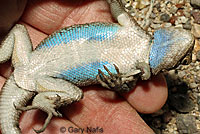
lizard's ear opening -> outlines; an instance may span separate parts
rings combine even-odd
[[[191,54],[189,54],[193,48],[194,44],[194,38],[191,34],[191,33],[183,29],[171,27],[169,28],[162,28],[154,32],[154,41],[151,47],[151,49],[149,55],[149,63],[153,74],[156,74],[161,71],[168,70],[185,61],[189,61]]]

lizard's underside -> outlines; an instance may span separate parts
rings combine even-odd
[[[34,109],[39,109],[48,113],[48,117],[40,130],[34,130],[38,133],[43,132],[53,116],[62,116],[57,110],[60,106],[67,105],[75,101],[79,101],[83,96],[82,90],[79,87],[98,83],[107,88],[119,92],[127,92],[133,88],[138,78],[145,80],[150,78],[151,73],[156,74],[163,70],[169,69],[180,63],[183,58],[189,55],[193,47],[193,36],[186,30],[174,28],[163,28],[156,31],[152,37],[136,24],[134,20],[124,11],[117,0],[107,0],[110,6],[113,17],[117,20],[119,24],[105,23],[99,22],[68,27],[55,32],[40,43],[36,49],[32,51],[32,45],[26,29],[23,25],[16,24],[5,39],[0,49],[0,62],[3,63],[12,57],[12,64],[14,68],[14,72],[7,81],[2,90],[0,97],[0,125],[2,134],[21,134],[18,124],[19,117],[22,111]],[[27,102],[33,98],[32,105],[27,106]]]

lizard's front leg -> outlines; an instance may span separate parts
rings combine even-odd
[[[151,75],[150,68],[149,64],[148,64],[144,62],[138,62],[136,65],[136,69],[139,69],[141,71],[140,76],[142,80],[148,80],[149,79]]]

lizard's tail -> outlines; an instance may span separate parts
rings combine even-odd
[[[1,133],[4,134],[21,134],[21,131],[19,127],[19,123],[18,123],[21,112],[17,110],[16,110],[15,106],[25,106],[28,100],[29,100],[33,97],[34,93],[29,91],[24,90],[18,87],[15,82],[14,79],[13,74],[7,81],[3,88],[1,92],[0,99],[0,123]]]

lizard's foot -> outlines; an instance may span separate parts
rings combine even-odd
[[[104,87],[109,88],[107,89],[111,89],[119,85],[121,85],[121,75],[117,66],[115,64],[114,66],[117,73],[116,75],[112,74],[106,66],[104,66],[104,68],[108,73],[110,77],[106,76],[100,69],[98,69],[98,73],[97,78],[98,82]]]
[[[54,111],[56,110],[51,108],[51,110],[49,109],[47,113],[48,115],[48,116],[45,121],[45,122],[42,127],[41,129],[37,130],[33,128],[33,129],[36,133],[40,133],[44,131],[50,122],[54,114],[54,116],[62,117],[62,114],[57,111]],[[40,109],[40,107],[36,106],[29,106],[25,107],[16,107],[17,110],[26,111],[34,109]]]
[[[48,115],[48,117],[46,118],[45,122],[42,127],[42,128],[38,130],[34,129],[33,129],[36,133],[40,133],[44,131],[50,122],[53,116],[62,117],[62,114],[55,110],[56,109],[59,107],[60,107],[61,103],[60,105],[61,98],[58,94],[54,94],[54,95],[50,92],[43,92],[45,93],[40,93],[34,97],[33,104],[31,106],[21,107],[17,107],[15,106],[17,110],[26,111],[35,109],[39,109],[47,113]]]
[[[112,74],[106,66],[104,66],[104,69],[108,72],[109,76],[107,76],[99,69],[98,71],[97,80],[102,86],[111,90],[113,90],[119,92],[127,92],[131,90],[135,85],[136,79],[132,76],[127,77],[127,76],[125,77],[120,74],[119,69],[114,63],[114,65],[115,69],[117,73],[118,74]]]
[[[146,80],[150,78],[151,74],[149,65],[147,63],[143,62],[138,62],[136,66],[136,68],[140,70],[141,72],[141,78],[142,80]]]

